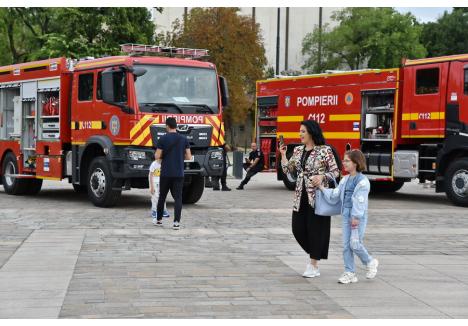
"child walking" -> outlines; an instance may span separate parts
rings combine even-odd
[[[151,196],[152,205],[151,212],[151,216],[153,219],[153,224],[156,225],[158,224],[157,217],[157,205],[159,196],[160,188],[160,181],[161,161],[155,159],[150,166],[149,171],[149,184]],[[171,217],[170,216],[164,203],[164,208],[163,217],[167,218]]]
[[[368,252],[363,243],[363,240],[368,218],[368,196],[370,189],[370,183],[366,176],[362,174],[366,167],[366,161],[362,151],[356,150],[347,151],[344,156],[343,163],[344,168],[349,174],[343,178],[335,189],[329,189],[325,188],[321,184],[320,189],[324,194],[325,199],[332,204],[337,204],[341,198],[342,207],[341,210],[342,216],[343,250],[343,256],[345,268],[344,272],[338,280],[339,283],[345,284],[359,282],[355,271],[354,254],[358,256],[361,261],[367,268],[366,278],[372,279],[377,275],[378,260],[372,257]]]

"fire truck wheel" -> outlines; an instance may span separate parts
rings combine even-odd
[[[5,157],[2,168],[2,182],[4,189],[7,194],[16,195],[22,195],[26,193],[28,185],[28,179],[21,179],[9,176],[9,175],[18,173],[18,167],[15,155],[9,151]]]
[[[395,192],[399,190],[403,187],[404,183],[405,182],[399,181],[392,181],[394,182],[389,181],[389,182],[382,181],[376,182],[372,181],[370,182],[371,186],[371,192],[376,193],[390,193]]]
[[[116,190],[112,188],[113,180],[108,164],[105,158],[101,156],[93,159],[89,167],[87,183],[88,195],[89,198],[94,205],[98,207],[110,207],[115,205],[121,195],[121,189]]]
[[[73,188],[76,193],[83,194],[87,193],[87,186],[85,185],[77,184],[73,184]]]
[[[43,181],[42,179],[30,179],[29,178],[27,187],[26,192],[27,195],[37,195],[40,191],[42,187]]]
[[[202,176],[195,175],[193,176],[192,176],[190,184],[186,185],[184,185],[182,197],[182,202],[185,204],[193,204],[199,201],[202,196],[205,187],[204,182],[204,177]]]
[[[446,172],[445,176],[446,194],[449,199],[456,205],[461,206],[468,207],[468,158],[463,158],[457,160],[450,165]]]

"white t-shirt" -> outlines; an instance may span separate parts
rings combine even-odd
[[[160,177],[161,167],[161,163],[155,160],[152,163],[150,166],[149,170],[149,174],[153,176],[153,182],[155,183],[159,183]]]

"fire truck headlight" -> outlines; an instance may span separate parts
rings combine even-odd
[[[129,151],[128,154],[129,159],[132,160],[142,160],[146,159],[146,152],[140,151]]]
[[[210,153],[210,159],[215,160],[221,160],[223,159],[222,152],[223,151],[214,151]]]

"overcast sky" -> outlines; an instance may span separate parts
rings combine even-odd
[[[452,11],[452,7],[437,7],[433,8],[423,7],[395,7],[396,10],[403,13],[410,12],[422,23],[428,22],[431,21],[436,21],[439,16],[443,15],[444,11],[448,11],[449,13]]]

